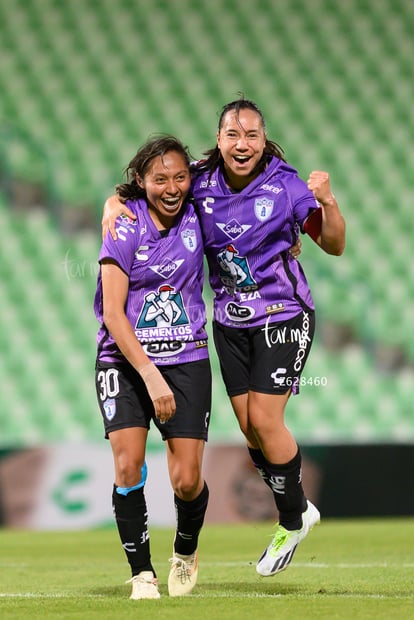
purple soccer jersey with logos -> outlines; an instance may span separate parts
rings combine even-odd
[[[299,231],[303,232],[303,225],[308,216],[320,207],[304,181],[299,178],[296,170],[278,158],[272,156],[266,169],[242,191],[234,193],[228,187],[221,169],[194,175],[192,191],[196,201],[202,227],[205,253],[208,259],[210,284],[214,292],[214,318],[218,323],[232,327],[251,327],[263,325],[267,321],[281,321],[293,317],[304,309],[314,309],[311,292],[299,261],[293,258],[288,251],[296,241]]]
[[[165,236],[158,231],[149,214],[145,200],[127,201],[127,206],[138,216],[135,221],[120,216],[116,224],[117,238],[115,242],[109,233],[103,242],[99,256],[100,263],[104,258],[112,258],[129,277],[129,288],[125,311],[137,337],[151,361],[159,365],[170,365],[200,360],[208,358],[205,305],[202,296],[204,278],[203,269],[203,249],[201,232],[198,218],[191,203],[184,205],[175,223]],[[105,362],[126,362],[103,322],[103,305],[101,275],[99,272],[94,305],[95,314],[101,325],[97,335],[98,360]]]

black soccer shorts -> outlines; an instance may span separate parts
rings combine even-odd
[[[313,341],[315,326],[314,311],[304,311],[291,319],[251,328],[230,328],[214,322],[213,327],[214,340],[226,389],[229,396],[234,396],[253,391],[268,394],[284,394],[290,390],[295,394],[299,393],[300,378]]]
[[[97,397],[103,418],[106,439],[110,432],[124,428],[137,427],[150,428],[151,419],[159,430],[163,440],[181,437],[207,440],[210,420],[211,402],[211,386],[212,380],[210,363],[208,359],[183,364],[157,367],[173,392],[176,404],[176,414],[162,425],[156,417],[153,405],[142,378],[130,364],[124,364],[97,362],[95,374]]]

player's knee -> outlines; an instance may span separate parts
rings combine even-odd
[[[147,478],[147,466],[145,460],[142,466],[134,460],[125,460],[117,463],[117,476],[120,482],[120,486],[125,487],[134,487],[137,485],[144,486]]]
[[[200,476],[189,472],[185,472],[172,481],[174,492],[179,498],[185,501],[191,501],[197,494],[200,484]]]

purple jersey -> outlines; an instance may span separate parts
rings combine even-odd
[[[129,277],[129,288],[125,311],[137,337],[151,361],[159,365],[171,365],[204,359],[208,357],[205,307],[202,296],[203,278],[203,249],[200,225],[192,204],[186,204],[166,236],[158,231],[149,214],[145,200],[127,201],[128,207],[138,216],[135,221],[122,217],[118,218],[116,227],[118,240],[114,241],[108,233],[99,253],[99,261],[105,258],[112,258]],[[103,306],[101,276],[99,272],[94,307],[96,316],[101,325],[97,337],[99,360],[105,362],[126,362],[103,322]]]
[[[289,254],[288,250],[295,243],[299,230],[303,232],[303,225],[308,216],[319,206],[305,182],[299,178],[295,169],[276,157],[272,157],[266,169],[242,191],[234,194],[228,187],[221,169],[216,169],[209,179],[209,171],[194,175],[192,191],[198,207],[204,241],[204,247],[209,266],[209,280],[215,295],[214,304],[214,318],[218,323],[232,327],[250,327],[262,325],[267,321],[281,321],[293,317],[304,309],[314,308],[312,297],[300,263]]]

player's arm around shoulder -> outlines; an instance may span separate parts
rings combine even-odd
[[[121,215],[125,215],[135,221],[136,216],[126,205],[117,194],[116,194],[109,197],[105,202],[103,210],[103,214],[101,223],[102,227],[102,238],[104,239],[108,231],[109,231],[113,239],[117,240],[116,225],[116,220]]]
[[[321,220],[320,231],[318,235],[312,236],[316,243],[328,254],[341,256],[345,248],[345,222],[335,197],[331,189],[329,175],[326,171],[312,171],[309,176],[307,183],[308,187],[313,193],[321,208]]]

